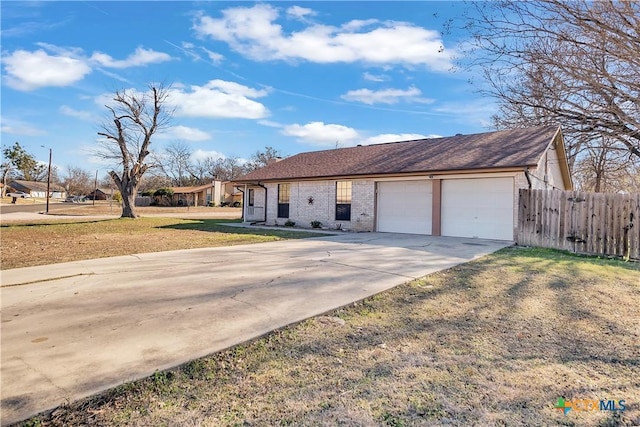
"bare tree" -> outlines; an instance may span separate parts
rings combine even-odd
[[[640,159],[630,159],[627,153],[616,148],[616,142],[604,136],[601,142],[595,147],[591,144],[587,144],[586,153],[579,158],[574,169],[578,188],[584,191],[603,192],[640,191],[637,180],[633,178],[639,173]]]
[[[111,114],[111,123],[102,123],[102,131],[97,134],[103,137],[102,148],[98,154],[102,157],[119,163],[122,168],[120,174],[114,170],[109,172],[122,197],[122,218],[136,218],[135,203],[138,187],[144,174],[152,165],[147,159],[150,153],[149,147],[155,134],[168,124],[172,114],[167,108],[168,88],[161,84],[150,84],[147,92],[141,93],[131,90],[123,90],[115,92],[112,105],[105,105]]]
[[[247,163],[245,174],[250,172],[266,166],[272,162],[282,159],[283,155],[279,150],[272,148],[274,147],[267,146],[264,151],[259,151],[255,152]]]
[[[84,195],[88,194],[94,190],[94,182],[95,180],[91,173],[79,167],[75,167],[69,166],[65,177],[62,181],[62,184],[69,194],[73,194],[77,195],[84,194]]]
[[[173,184],[170,178],[165,175],[166,174],[160,172],[159,169],[153,168],[143,177],[139,186],[139,192],[145,192],[154,191],[158,189],[163,188],[171,187]]]
[[[192,152],[190,146],[182,142],[172,142],[164,148],[162,152],[155,156],[157,165],[165,175],[171,179],[174,186],[185,186],[194,184],[194,175],[192,172],[193,167],[192,160]]]
[[[618,163],[626,158],[626,166],[631,168],[632,158],[640,159],[640,73],[640,6],[640,2],[592,2],[584,0],[546,0],[518,1],[507,1],[473,3],[473,12],[464,26],[472,31],[475,51],[471,65],[482,67],[488,86],[482,91],[498,100],[501,112],[493,119],[498,127],[553,123],[562,125],[569,144],[567,149],[571,164],[588,158],[590,163],[616,158]]]
[[[246,163],[237,157],[221,157],[217,158],[213,157],[207,157],[206,159],[196,161],[192,166],[191,173],[198,178],[198,183],[203,184],[211,180],[229,181],[244,174],[246,169]]]

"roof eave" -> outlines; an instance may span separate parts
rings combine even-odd
[[[251,184],[296,181],[338,180],[345,179],[359,179],[374,178],[397,177],[410,177],[434,175],[468,174],[483,173],[512,172],[518,172],[522,171],[526,168],[536,168],[537,163],[526,164],[500,167],[491,167],[467,169],[457,169],[435,170],[404,172],[376,173],[350,174],[344,175],[321,175],[310,177],[286,177],[261,179],[239,180],[234,181],[235,184]]]

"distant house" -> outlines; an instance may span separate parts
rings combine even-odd
[[[535,127],[494,132],[389,143],[301,153],[266,166],[235,180],[235,184],[244,188],[244,221],[283,225],[287,220],[309,228],[312,222],[319,221],[326,227],[348,229],[356,231],[371,231],[513,240],[517,221],[519,188],[572,190],[572,186],[561,129],[553,126]]]
[[[218,206],[227,205],[232,206],[235,204],[240,205],[242,201],[242,192],[234,187],[233,183],[228,181],[224,182],[219,180],[215,180],[210,183],[199,186],[175,187],[171,187],[174,193],[172,199],[173,206],[207,206],[211,204]]]
[[[107,200],[111,199],[114,190],[107,188],[98,188],[93,191],[87,195],[87,199],[93,200],[95,196],[95,200]]]
[[[22,180],[14,180],[7,185],[17,191],[21,191],[31,195],[31,197],[40,198],[47,198],[47,182],[43,182]],[[66,198],[66,191],[64,187],[56,184],[50,183],[49,188],[50,198],[57,199],[62,199]]]

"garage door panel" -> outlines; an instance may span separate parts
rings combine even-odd
[[[395,181],[393,182],[379,182],[377,188],[377,230],[383,232],[390,232],[424,234],[431,234],[432,196],[431,181]]]
[[[475,179],[443,180],[442,185],[442,235],[458,237],[473,237],[506,240],[513,240],[513,178],[483,178]]]

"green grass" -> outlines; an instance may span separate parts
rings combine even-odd
[[[191,425],[214,426],[257,425],[310,425],[389,426],[442,425],[521,426],[540,425],[607,426],[640,424],[640,331],[638,327],[638,308],[640,304],[640,265],[613,260],[579,257],[552,250],[509,248],[484,258],[416,280],[365,300],[272,333],[260,339],[215,354],[64,407],[35,419],[43,425]],[[560,395],[568,399],[626,399],[629,405],[624,413],[571,411],[567,416],[552,407]]]

